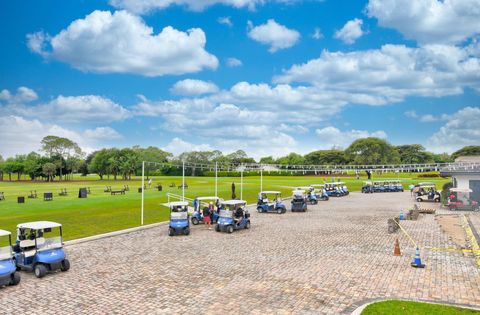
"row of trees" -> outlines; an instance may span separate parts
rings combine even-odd
[[[256,163],[257,161],[241,150],[225,155],[220,151],[198,151],[186,152],[176,157],[172,154],[152,146],[145,148],[137,146],[122,149],[112,148],[98,150],[86,156],[77,144],[69,139],[53,136],[47,136],[41,141],[43,156],[35,152],[25,155],[19,155],[4,160],[0,155],[0,181],[7,174],[10,181],[16,176],[18,180],[24,175],[28,175],[30,179],[35,180],[41,178],[47,181],[71,179],[73,174],[78,172],[84,175],[91,173],[97,174],[101,179],[113,177],[113,179],[130,179],[132,175],[138,175],[141,171],[141,161],[153,161],[157,163],[146,163],[146,175],[181,175],[181,169],[167,165],[161,163],[182,164],[180,163],[212,165],[216,162],[224,165],[237,166],[244,163]],[[467,146],[450,155],[445,153],[441,154],[436,154],[426,151],[424,147],[418,144],[394,146],[382,139],[372,137],[357,140],[344,150],[339,149],[323,150],[314,151],[304,155],[292,153],[276,159],[270,156],[261,158],[258,162],[265,164],[299,165],[392,164],[410,164],[441,163],[450,162],[459,156],[466,155],[480,155],[480,146]],[[212,170],[207,167],[194,168],[188,167],[187,175],[201,175],[206,171]]]

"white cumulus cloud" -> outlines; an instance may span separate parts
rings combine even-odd
[[[175,137],[168,144],[161,149],[168,152],[169,152],[177,156],[184,152],[199,151],[211,151],[214,149],[208,144],[196,144],[182,140],[181,138]]]
[[[152,27],[147,26],[141,18],[126,11],[109,12],[96,10],[84,18],[73,21],[70,25],[55,36],[46,35],[41,32],[27,35],[28,45],[32,51],[40,54],[45,58],[58,60],[67,63],[80,70],[101,73],[130,73],[148,76],[177,75],[196,72],[206,69],[217,69],[219,59],[205,50],[206,38],[205,34],[200,28],[193,28],[185,32],[177,30],[170,26],[165,27],[160,33],[154,34]]]
[[[38,99],[38,97],[37,93],[33,90],[27,87],[22,86],[18,88],[16,93],[12,94],[9,90],[5,89],[3,89],[0,93],[0,101],[2,101],[8,103],[16,103],[31,102]]]
[[[339,39],[346,43],[347,44],[352,44],[359,38],[363,35],[364,35],[364,31],[362,29],[363,20],[357,18],[347,22],[342,28],[335,33],[335,38]]]
[[[227,62],[226,60],[227,66],[232,67],[238,67],[243,65],[242,61],[236,58],[233,57],[227,58]]]
[[[188,79],[184,79],[186,80],[179,81],[174,84],[170,90],[174,94],[188,96],[207,94],[215,93],[219,91],[219,89],[214,83],[200,80]]]
[[[225,16],[227,17],[219,17],[217,20],[218,23],[224,25],[231,27],[233,26],[233,24],[231,20],[230,16]]]
[[[320,138],[321,142],[320,143],[321,149],[329,149],[335,147],[345,148],[349,146],[352,142],[358,139],[369,137],[374,137],[386,139],[387,135],[384,131],[380,130],[379,131],[371,132],[364,130],[356,130],[342,131],[332,126],[331,126],[315,130],[316,135]]]
[[[465,146],[472,145],[480,145],[480,107],[466,107],[451,115],[445,117],[447,120],[443,126],[429,138],[427,145],[429,149],[435,152],[453,152]]]
[[[480,33],[480,0],[387,0],[370,0],[366,9],[368,16],[377,18],[380,26],[396,29],[403,34],[406,38],[413,39],[421,43],[458,43],[463,41]]]
[[[84,131],[84,136],[90,139],[99,140],[103,140],[107,142],[113,140],[122,138],[122,135],[117,132],[117,131],[110,127],[98,127],[94,129],[88,129]]]
[[[248,33],[248,36],[252,39],[263,44],[271,46],[270,47],[268,52],[273,53],[281,49],[289,48],[293,46],[297,43],[300,38],[300,33],[293,29],[290,29],[282,25],[277,23],[274,19],[269,19],[266,23],[258,26],[253,27],[253,25],[249,24],[251,28]]]

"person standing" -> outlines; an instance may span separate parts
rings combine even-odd
[[[211,223],[215,222],[214,221],[213,219],[214,215],[214,211],[215,211],[213,203],[214,202],[210,202],[209,204],[209,208]]]
[[[150,178],[148,181],[148,185],[150,189],[152,184],[152,179]]]
[[[211,230],[211,223],[210,212],[209,207],[204,207],[203,210],[204,222],[208,229]]]

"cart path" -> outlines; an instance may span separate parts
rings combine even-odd
[[[391,235],[387,233],[387,219],[414,205],[409,192],[369,194],[351,193],[348,197],[335,198],[310,207],[307,213],[261,214],[252,211],[252,228],[228,234],[208,230],[202,225],[193,227],[190,236],[167,237],[167,226],[161,226],[95,241],[68,246],[67,250],[72,266],[69,272],[50,275],[38,280],[33,275],[22,272],[22,282],[16,287],[0,288],[0,314],[15,314],[19,309],[28,314],[165,314],[177,313],[242,314],[338,314],[360,300],[393,297],[447,302],[480,306],[480,272],[471,253],[421,250],[426,269],[416,269],[409,266],[415,253],[406,236],[399,233]],[[420,215],[419,221],[402,221],[402,225],[419,245],[440,248],[458,248],[442,231],[433,215]],[[393,257],[394,240],[399,237],[403,257]],[[469,215],[478,223],[479,213]],[[438,207],[429,203],[428,208]]]

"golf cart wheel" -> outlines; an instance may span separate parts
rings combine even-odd
[[[435,197],[434,202],[440,202],[440,198],[436,198]]]
[[[278,208],[276,209],[278,214],[282,214],[283,213],[283,209],[282,208]]]
[[[70,263],[68,259],[64,259],[61,263],[61,271],[64,272],[68,271],[70,268]]]
[[[199,222],[198,218],[195,218],[195,217],[191,219],[192,224],[194,225],[198,225],[199,223]]]
[[[189,235],[190,234],[190,230],[188,227],[184,229],[184,235]]]
[[[228,225],[226,230],[228,231],[226,232],[230,234],[233,233],[234,229],[232,225]]]
[[[42,278],[46,275],[47,271],[47,269],[44,265],[40,264],[37,264],[34,268],[34,273],[37,278]]]
[[[19,284],[21,280],[21,277],[19,273],[17,272],[13,272],[15,273],[11,274],[11,278],[10,285],[14,286],[15,285]]]
[[[216,233],[217,232],[220,232],[220,226],[217,224],[215,228]]]
[[[262,213],[263,211],[264,210],[260,207],[257,208],[258,213]]]
[[[246,226],[245,224],[245,229],[249,229],[251,224],[250,225],[250,221],[247,221]]]
[[[418,202],[422,202],[422,198],[417,198],[416,201]]]
[[[170,236],[174,236],[175,232],[173,228],[169,228],[168,235]]]

